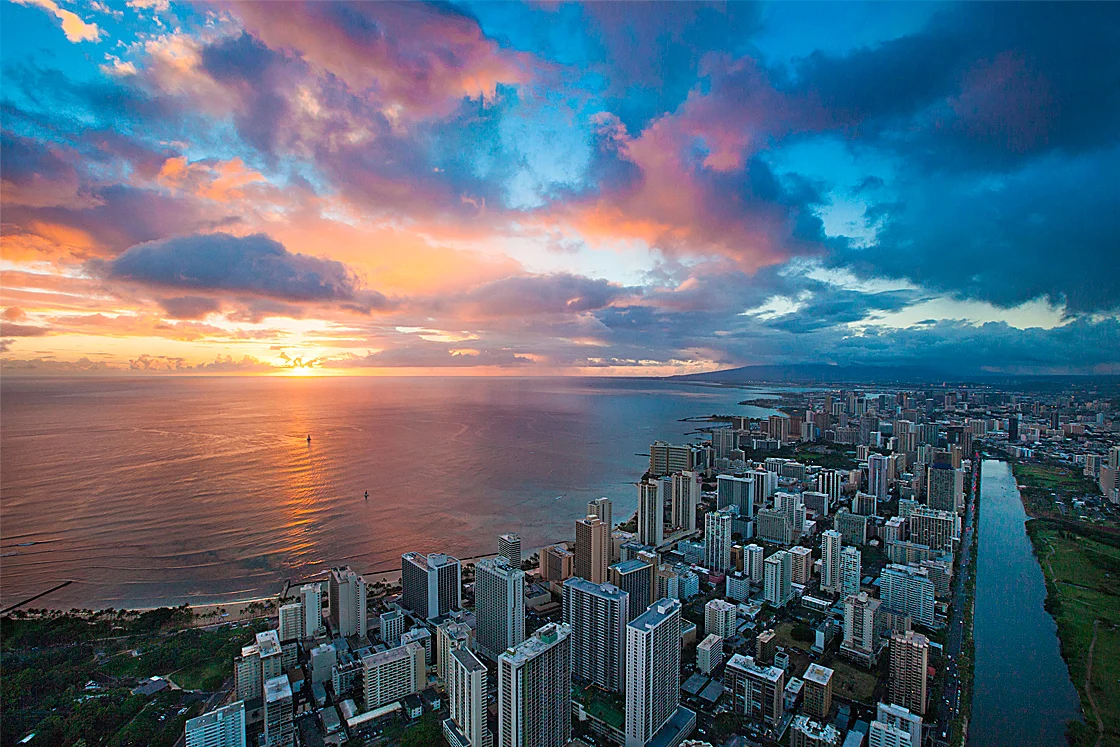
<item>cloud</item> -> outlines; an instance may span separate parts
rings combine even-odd
[[[168,318],[175,319],[200,319],[212,313],[218,312],[222,306],[216,298],[201,296],[183,296],[185,297],[162,298],[157,302],[164,310]]]
[[[71,11],[61,8],[52,0],[11,0],[17,4],[40,8],[52,15],[58,20],[67,39],[73,43],[88,41],[97,42],[100,38],[102,32],[95,23],[88,23]]]
[[[359,295],[358,279],[340,262],[287,252],[283,245],[262,234],[239,237],[222,233],[193,235],[144,243],[132,247],[114,259],[95,266],[108,279],[131,282],[157,289],[176,289],[233,293],[290,301],[354,301]]]
[[[330,367],[345,368],[383,367],[452,368],[490,366],[505,367],[530,365],[534,362],[531,358],[508,349],[490,349],[456,348],[433,342],[417,341],[367,354],[361,357],[351,357],[328,361],[323,364]]]
[[[641,293],[637,289],[623,287],[605,280],[588,278],[567,273],[560,273],[552,275],[525,275],[513,276],[489,282],[462,295],[455,304],[469,317],[478,318],[548,314],[576,314],[604,308],[621,299]]]

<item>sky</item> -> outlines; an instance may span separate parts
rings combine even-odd
[[[5,373],[496,374],[667,375],[750,365],[924,366],[966,372],[1120,374],[1120,5],[1109,3],[476,3],[174,3],[167,0],[0,0],[2,237],[0,248],[0,367]]]

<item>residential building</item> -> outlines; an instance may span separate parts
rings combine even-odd
[[[730,569],[732,522],[734,514],[732,509],[722,509],[705,514],[705,536],[704,541],[705,565],[709,570],[726,571]]]
[[[787,551],[791,554],[792,566],[791,574],[792,583],[804,586],[807,585],[812,573],[812,552],[810,548],[802,546],[796,546]]]
[[[844,601],[844,635],[841,647],[841,653],[867,666],[873,665],[878,655],[881,620],[881,600],[870,597],[865,591],[846,597]]]
[[[401,637],[405,631],[405,616],[399,609],[393,609],[380,614],[379,618],[380,626],[380,638],[390,648],[398,646],[400,643]]]
[[[737,509],[739,516],[750,519],[754,515],[755,503],[755,481],[753,477],[740,477],[728,475],[719,475],[716,482],[717,486],[717,508],[722,509],[730,507]]]
[[[578,680],[596,685],[607,691],[620,692],[624,690],[626,670],[625,665],[626,625],[631,620],[629,608],[630,595],[612,584],[596,584],[581,578],[571,578],[564,583],[563,620],[570,630],[571,675]]]
[[[650,447],[650,454],[649,473],[653,476],[661,476],[683,471],[702,471],[708,467],[706,450],[695,446],[687,445],[672,445],[662,441],[655,441]]]
[[[422,619],[432,619],[445,615],[462,606],[462,596],[461,565],[458,559],[442,553],[433,553],[427,556],[413,551],[402,555],[402,590],[401,603]]]
[[[188,720],[185,726],[185,747],[247,747],[245,702],[239,700],[235,702]]]
[[[367,629],[367,590],[364,578],[347,566],[345,567],[331,568],[329,580],[329,597],[331,621],[337,634],[344,637],[356,635],[365,637]]]
[[[744,564],[745,570],[751,582],[760,585],[764,582],[764,570],[763,566],[764,558],[764,549],[759,545],[753,543],[744,547],[745,553],[745,559]]]
[[[803,697],[804,709],[807,714],[819,720],[827,719],[831,710],[832,700],[832,679],[834,670],[815,663],[811,663],[803,676]]]
[[[681,645],[681,606],[679,600],[660,600],[627,625],[625,724],[626,747],[645,747],[673,716],[679,706]]]
[[[793,718],[790,725],[790,747],[840,747],[840,733],[833,725],[819,723],[804,715],[798,715]]]
[[[486,667],[466,648],[451,650],[448,665],[447,691],[449,716],[443,723],[443,731],[450,747],[490,747],[492,740],[487,724],[488,678]]]
[[[836,594],[841,592],[841,562],[840,558],[842,547],[842,536],[837,530],[828,530],[822,533],[822,555],[820,588],[825,591]]]
[[[608,581],[608,570],[612,546],[609,526],[596,516],[590,515],[575,522],[576,545],[574,563],[574,575],[578,576],[594,583],[604,583]]]
[[[927,504],[930,509],[957,513],[963,508],[964,480],[963,470],[953,468],[950,464],[935,462],[928,471],[927,490]]]
[[[890,649],[889,702],[906,707],[912,714],[924,715],[928,702],[928,686],[927,675],[930,644],[925,636],[913,631],[891,635]]]
[[[917,544],[925,545],[936,551],[954,551],[961,532],[961,517],[953,511],[940,510],[918,505],[907,518],[910,541]]]
[[[926,627],[932,627],[934,623],[935,585],[929,577],[929,570],[919,566],[890,564],[880,573],[880,594],[883,607],[891,612],[904,614]]]
[[[303,613],[301,601],[281,606],[278,611],[278,634],[280,641],[288,641],[299,640],[303,638]]]
[[[773,607],[782,607],[792,599],[792,557],[787,551],[779,550],[764,560],[764,600]]]
[[[510,566],[516,569],[521,569],[522,565],[522,549],[520,536],[516,533],[508,533],[498,536],[498,555],[505,558],[508,562]]]
[[[730,658],[725,667],[723,684],[731,697],[731,705],[733,712],[743,715],[750,719],[763,721],[774,726],[780,722],[784,714],[785,673],[783,669],[773,666],[761,666],[752,657],[736,654]]]
[[[553,545],[541,549],[539,556],[539,570],[542,580],[560,583],[574,575],[574,554],[562,545]]]
[[[856,545],[863,545],[867,543],[870,523],[870,517],[850,512],[846,509],[841,509],[836,513],[834,521],[835,527],[840,533],[845,544]]]
[[[264,715],[264,729],[261,741],[262,747],[292,747],[295,743],[294,708],[292,689],[288,677],[282,675],[265,680],[263,697]]]
[[[564,624],[549,623],[515,648],[500,655],[498,661],[498,747],[565,747],[571,739],[571,671],[570,628]]]
[[[611,565],[609,569],[609,583],[627,594],[629,598],[629,616],[627,622],[635,618],[645,610],[652,601],[652,592],[655,580],[654,567],[646,561],[635,559]]]
[[[687,470],[672,475],[672,497],[670,515],[670,524],[676,530],[691,532],[696,531],[696,512],[702,498],[702,485],[700,472]]]
[[[484,558],[475,565],[475,611],[477,623],[476,645],[481,654],[494,661],[500,653],[521,643],[525,637],[524,573],[518,565],[512,565],[506,557],[500,555],[495,558]]]
[[[364,697],[366,710],[371,710],[401,699],[410,694],[421,691],[426,685],[426,668],[424,647],[415,643],[409,643],[388,650],[367,654],[361,658]]]
[[[611,500],[606,497],[601,497],[588,502],[587,511],[587,516],[594,516],[600,520],[610,528],[613,528],[613,509]]]
[[[845,596],[858,593],[860,589],[861,571],[862,573],[860,550],[854,546],[842,548],[841,553],[840,593]]]
[[[710,675],[713,670],[722,662],[723,650],[723,639],[719,636],[713,633],[709,633],[697,647],[697,667],[702,673]]]
[[[301,607],[304,618],[303,627],[303,637],[312,637],[322,632],[324,628],[322,620],[322,589],[320,584],[315,583],[301,585],[300,589]]]
[[[868,493],[880,501],[887,501],[890,497],[889,476],[891,464],[889,457],[879,454],[870,454],[868,458]]]
[[[725,641],[735,637],[737,630],[737,610],[736,606],[721,599],[712,599],[705,606],[705,634],[715,634]]]
[[[637,537],[639,543],[655,547],[661,545],[664,541],[664,522],[666,505],[671,501],[671,494],[672,484],[671,480],[650,478],[639,483],[639,497],[637,515]]]
[[[908,741],[892,741],[888,738],[879,743],[892,746],[896,744],[915,747],[920,747],[922,743],[922,718],[905,707],[900,705],[889,703],[878,703],[876,720],[872,725],[873,732],[875,723],[878,723],[885,727],[896,729],[904,733]],[[876,744],[873,736],[872,745]],[[889,737],[885,733],[883,737]]]
[[[435,636],[436,640],[436,669],[437,677],[446,683],[450,675],[449,670],[451,651],[461,648],[473,649],[474,631],[469,624],[458,620],[447,619],[436,626]]]

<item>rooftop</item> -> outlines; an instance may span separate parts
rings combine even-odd
[[[627,626],[639,630],[651,630],[659,625],[673,614],[680,612],[681,606],[679,601],[675,599],[662,599],[652,605]]]
[[[619,598],[627,594],[616,586],[608,583],[604,583],[598,584],[579,577],[571,577],[564,582],[564,586],[569,586],[580,591],[602,597]]]
[[[813,663],[808,668],[803,676],[804,680],[818,684],[823,686],[827,685],[830,681],[834,672],[832,669]]]
[[[541,628],[531,637],[512,649],[508,649],[499,656],[499,661],[504,661],[516,666],[520,666],[551,648],[560,641],[569,637],[571,629],[568,625],[560,623],[549,623]]]
[[[266,702],[276,702],[285,699],[292,699],[292,692],[290,682],[287,676],[283,675],[266,680],[264,684],[264,698]]]

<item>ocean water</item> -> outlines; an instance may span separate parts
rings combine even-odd
[[[527,549],[570,538],[589,498],[610,496],[619,520],[636,509],[636,482],[648,464],[648,444],[657,438],[679,442],[702,425],[680,419],[717,413],[765,416],[772,411],[736,402],[774,392],[654,380],[503,378],[158,378],[52,379],[4,377],[0,389],[0,600],[9,605],[69,579],[75,582],[30,606],[103,608],[228,601],[275,593],[287,578],[294,582],[343,562],[365,573],[398,569],[400,553],[413,550],[471,557],[494,552],[497,534],[516,530]]]

